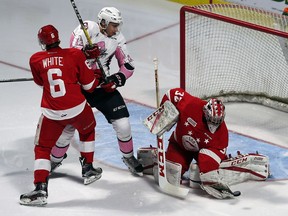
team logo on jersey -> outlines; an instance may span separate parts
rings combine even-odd
[[[192,137],[188,135],[184,135],[183,137],[182,135],[182,143],[184,148],[188,151],[199,151],[199,147],[197,141]]]

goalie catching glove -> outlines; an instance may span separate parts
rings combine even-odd
[[[126,78],[124,74],[120,72],[116,73],[108,77],[107,78],[107,82],[101,85],[102,88],[107,92],[114,92],[118,86],[119,87],[124,86],[126,82]]]
[[[83,51],[87,59],[95,59],[99,57],[101,53],[100,52],[99,48],[97,44],[92,44],[94,45],[86,45],[83,49]]]
[[[200,187],[210,195],[218,199],[222,199],[231,198],[238,196],[241,194],[239,191],[233,192],[230,188],[228,184],[222,179],[224,179],[222,175],[221,177],[218,170],[214,170],[206,173],[200,173]]]

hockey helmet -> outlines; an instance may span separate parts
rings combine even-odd
[[[52,25],[47,25],[42,27],[41,27],[38,32],[38,39],[40,44],[42,48],[42,49],[46,49],[47,44],[48,46],[55,43],[59,42],[60,43],[58,32],[58,30]]]
[[[122,25],[122,19],[121,12],[117,9],[114,7],[104,7],[103,10],[102,8],[98,14],[98,19],[97,23],[102,27],[100,28],[106,29],[108,25],[110,22],[115,23],[121,25]]]
[[[213,98],[212,98],[204,105],[203,109],[204,113],[207,123],[209,129],[211,133],[215,133],[215,132],[220,125],[224,120],[225,116],[225,107],[221,100]]]

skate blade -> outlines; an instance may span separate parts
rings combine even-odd
[[[142,177],[143,175],[143,171],[141,172],[137,172],[135,169],[131,168],[124,162],[124,163],[127,167],[128,169],[133,175]]]
[[[37,207],[45,206],[47,203],[47,198],[45,197],[41,197],[37,198],[38,199],[32,201],[28,198],[23,198],[25,199],[20,200],[20,204],[22,205],[29,206],[39,206]]]
[[[100,176],[93,176],[84,178],[84,185],[87,185],[92,183],[100,179],[102,175],[98,175]]]
[[[136,176],[142,177],[143,176],[143,172],[137,172],[129,169],[132,174]]]

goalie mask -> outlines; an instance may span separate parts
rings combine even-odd
[[[58,30],[52,25],[46,25],[39,29],[38,33],[38,37],[39,43],[42,49],[42,50],[46,50],[47,46],[53,45],[53,44],[57,43],[57,46],[60,42],[58,32]]]
[[[112,23],[119,24],[118,28],[118,32],[120,31],[120,27],[121,27],[123,22],[122,19],[121,12],[117,9],[114,7],[105,7],[99,12],[98,16],[98,20],[97,22],[102,29],[106,29],[110,22]]]
[[[212,100],[211,98],[203,108],[204,114],[204,115],[206,119],[208,127],[211,133],[215,133],[215,132],[219,126],[224,120],[225,116],[225,107],[221,100],[216,99],[212,98]]]

